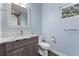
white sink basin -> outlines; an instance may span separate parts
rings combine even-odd
[[[16,40],[27,39],[37,36],[38,35],[31,34],[27,34],[22,36],[18,36],[14,39]]]
[[[2,38],[2,42],[9,42],[14,41],[14,37],[12,36],[13,37],[8,37]]]
[[[28,35],[24,36],[20,36],[14,39],[17,40],[26,39],[24,38],[28,39],[32,37],[31,35]]]

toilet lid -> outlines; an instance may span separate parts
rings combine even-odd
[[[49,47],[50,45],[49,44],[44,42],[40,42],[39,44],[40,46]]]

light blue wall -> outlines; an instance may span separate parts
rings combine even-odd
[[[42,30],[42,4],[41,3],[37,4],[39,3],[29,3],[28,5],[31,9],[31,19],[32,31],[33,33],[38,35],[41,34]]]
[[[52,48],[57,50],[67,55],[79,55],[79,31],[76,32],[65,32],[64,29],[69,29],[69,28],[73,29],[71,28],[78,29],[79,30],[79,17],[75,17],[66,19],[60,19],[60,12],[59,5],[61,4],[43,4],[42,13],[42,29],[43,39],[47,41],[51,46]],[[56,45],[53,41],[52,43],[51,37],[53,34],[56,38]]]
[[[2,3],[0,3],[0,42],[2,42]]]
[[[2,9],[1,11],[2,7],[2,4],[0,2],[0,34],[1,36],[2,28]]]

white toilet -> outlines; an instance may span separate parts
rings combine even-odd
[[[42,37],[42,35],[40,35],[39,38],[39,53],[44,56],[48,56],[48,51],[50,47],[50,46],[47,42],[43,42]]]

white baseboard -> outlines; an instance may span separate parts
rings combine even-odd
[[[44,56],[44,55],[41,50],[39,50],[39,54],[43,56]]]
[[[68,56],[52,48],[51,48],[48,50],[58,55],[59,56]]]
[[[52,48],[47,49],[52,52],[53,53],[54,53],[59,56],[67,56],[67,55],[60,52]],[[39,48],[39,54],[43,56],[44,56],[43,51],[42,52]]]

